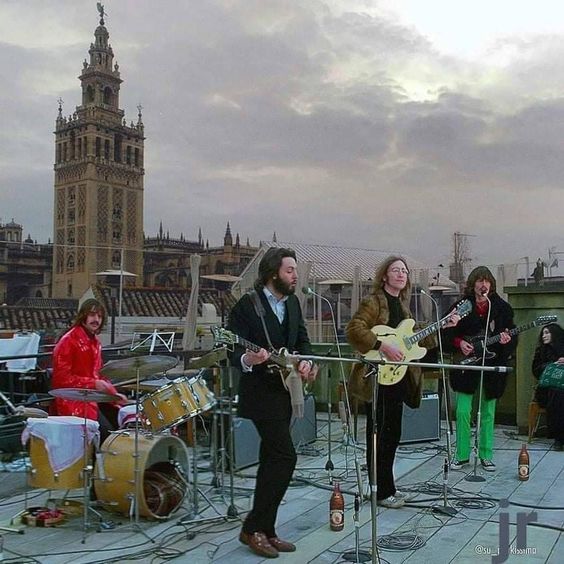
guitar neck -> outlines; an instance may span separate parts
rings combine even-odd
[[[255,344],[248,340],[237,335],[236,338],[236,342],[240,345],[253,352],[259,352],[262,347]],[[271,351],[270,360],[281,367],[286,367],[287,363],[286,359],[281,355]]]
[[[410,344],[417,344],[421,340],[426,337],[436,332],[446,324],[448,320],[448,316],[446,316],[440,320],[429,325],[406,339]]]
[[[512,337],[522,332],[530,329],[537,326],[537,320],[524,324],[509,330],[508,334]],[[499,342],[501,338],[501,333],[496,335],[489,337],[486,342],[486,346],[493,344],[495,344]]]

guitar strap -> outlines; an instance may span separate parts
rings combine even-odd
[[[251,300],[254,306],[255,312],[260,319],[262,324],[265,335],[269,346],[272,351],[275,350],[272,344],[267,327],[265,321],[265,310],[257,291],[253,289],[250,293]]]
[[[303,389],[301,379],[293,367],[286,378],[281,370],[280,375],[283,386],[290,394],[293,416],[301,419],[304,415],[304,402]],[[272,344],[265,321],[265,310],[257,291],[253,289],[250,293],[251,300],[256,314],[260,318],[267,341],[271,351],[275,350]]]

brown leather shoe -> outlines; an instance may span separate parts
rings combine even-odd
[[[247,546],[255,553],[260,556],[267,558],[275,558],[279,556],[278,550],[271,545],[264,533],[260,532],[248,533],[241,531],[239,537],[239,541]]]
[[[268,538],[268,542],[277,550],[280,552],[292,552],[296,551],[296,546],[288,541],[285,541],[277,537],[271,537],[273,538]]]

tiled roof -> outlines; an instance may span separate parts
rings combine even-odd
[[[76,306],[68,308],[56,307],[35,307],[15,305],[16,306],[0,306],[0,330],[31,330],[35,331],[44,330],[58,330],[68,328],[76,314]]]
[[[23,307],[44,308],[55,308],[72,309],[76,310],[78,307],[78,300],[69,298],[48,298],[26,297],[21,298],[15,305]]]
[[[179,319],[185,316],[190,296],[190,290],[177,290],[161,288],[124,287],[122,294],[122,316],[145,317],[174,317]],[[217,290],[201,289],[199,293],[198,315],[202,315],[202,303],[210,303],[214,305],[219,315],[221,311],[221,298]],[[95,296],[103,302],[109,312],[111,305],[110,287],[96,284],[93,288]],[[224,307],[227,312],[234,304],[236,300],[227,292],[224,299]]]

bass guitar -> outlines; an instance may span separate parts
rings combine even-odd
[[[239,345],[253,352],[259,352],[262,347],[259,346],[246,339],[241,337],[233,332],[218,326],[214,326],[210,328],[215,344],[223,344],[232,347],[235,345]],[[294,357],[290,354],[286,348],[282,348],[278,351],[270,351],[269,368],[278,368],[284,375],[292,368],[295,363]]]
[[[461,365],[469,365],[478,364],[482,362],[484,347],[486,348],[485,355],[485,359],[491,359],[495,357],[497,353],[487,350],[488,346],[498,343],[501,338],[501,333],[487,338],[484,345],[484,334],[478,335],[471,337],[464,337],[464,340],[471,344],[474,348],[472,356],[463,358],[460,362]],[[547,315],[543,316],[538,316],[535,320],[506,331],[512,337],[532,328],[545,325],[551,323],[556,322],[558,318],[554,315]]]
[[[393,345],[400,349],[403,353],[406,361],[419,360],[427,353],[427,349],[418,345],[419,341],[443,328],[453,314],[457,314],[462,318],[468,315],[472,310],[472,303],[468,300],[463,300],[453,311],[438,321],[429,325],[414,334],[415,319],[403,319],[395,329],[381,324],[373,327],[371,331],[380,341]],[[385,365],[378,366],[378,384],[391,385],[401,381],[407,370],[407,366]],[[367,360],[387,360],[378,350],[372,350],[362,356]]]

